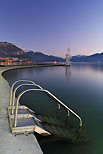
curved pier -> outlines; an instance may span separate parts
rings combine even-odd
[[[32,134],[24,135],[26,134],[18,135],[16,136],[12,134],[10,129],[9,124],[7,110],[9,104],[10,94],[10,88],[8,82],[2,77],[2,73],[7,70],[12,69],[21,68],[25,68],[22,66],[23,67],[18,67],[14,66],[12,67],[0,67],[0,153],[3,154],[9,154],[13,153],[18,154],[41,154],[43,153],[40,147],[38,141],[37,143],[36,137]]]

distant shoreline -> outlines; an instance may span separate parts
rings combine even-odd
[[[48,65],[44,64],[45,65],[41,64],[43,65],[22,65],[16,66],[18,65],[14,66],[5,66],[2,68],[6,68],[5,67],[7,68],[2,72],[2,76],[3,74],[4,73],[11,70],[20,69],[29,68],[33,68],[46,67],[51,67],[62,66],[66,66],[66,64],[56,64],[52,65],[54,64],[50,65],[52,64]]]

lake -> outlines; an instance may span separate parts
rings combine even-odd
[[[99,63],[71,63],[71,67],[62,66],[33,68],[29,68],[19,69],[8,71],[3,74],[4,78],[8,81],[10,85],[17,80],[22,79],[24,79],[31,80],[40,85],[45,89],[49,90],[52,93],[64,103],[81,117],[83,122],[82,133],[81,131],[82,135],[89,141],[86,143],[77,144],[75,143],[70,143],[65,141],[61,141],[49,143],[47,143],[40,145],[44,153],[45,154],[76,154],[74,153],[81,154],[102,154],[103,152],[103,63],[97,62]],[[36,107],[36,105],[35,104],[31,104],[31,108],[33,108],[33,105]],[[30,106],[28,105],[26,101],[26,105]]]

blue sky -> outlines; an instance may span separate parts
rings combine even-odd
[[[79,54],[86,55],[90,55],[97,52],[103,52],[103,0],[5,0],[0,1],[0,42],[6,41],[14,44],[28,50],[39,51],[49,55],[54,55],[64,57],[67,51],[68,41],[70,41],[71,55],[75,55]]]

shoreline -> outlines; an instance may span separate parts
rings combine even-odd
[[[10,129],[9,120],[7,112],[7,108],[9,104],[10,92],[10,87],[8,81],[4,79],[3,74],[4,73],[7,71],[18,69],[29,68],[47,67],[65,66],[67,65],[61,64],[57,65],[40,65],[20,66],[10,66],[0,67],[0,124],[1,122],[0,129],[0,139],[1,137],[0,144],[0,152],[2,153],[9,154],[7,153],[23,154],[27,153],[28,154],[43,154],[43,153],[39,144],[34,134],[30,134],[26,135],[25,134],[17,135],[12,134]]]
[[[10,91],[10,87],[8,82],[3,78],[2,74],[6,71],[8,71],[12,69],[16,69],[16,67],[0,67],[0,153],[5,154],[13,153],[18,154],[36,154],[43,154],[43,153],[39,144],[34,134],[30,134],[26,135],[27,134],[16,135],[12,134],[10,128],[8,115],[7,110],[8,104],[9,106]]]
[[[4,67],[2,67],[3,69],[5,69],[5,70],[2,72],[2,75],[3,75],[3,73],[5,73],[6,71],[15,70],[15,69],[23,69],[23,68],[38,68],[38,67],[58,67],[58,66],[66,66],[65,64],[56,64],[56,65],[54,65],[53,64],[52,65],[50,64],[50,65],[43,65],[41,64],[41,65],[21,65],[21,66],[18,66],[16,65],[16,66],[4,66]],[[69,66],[67,66],[68,68]],[[1,68],[1,67],[0,68]],[[6,69],[5,69],[6,68]]]

